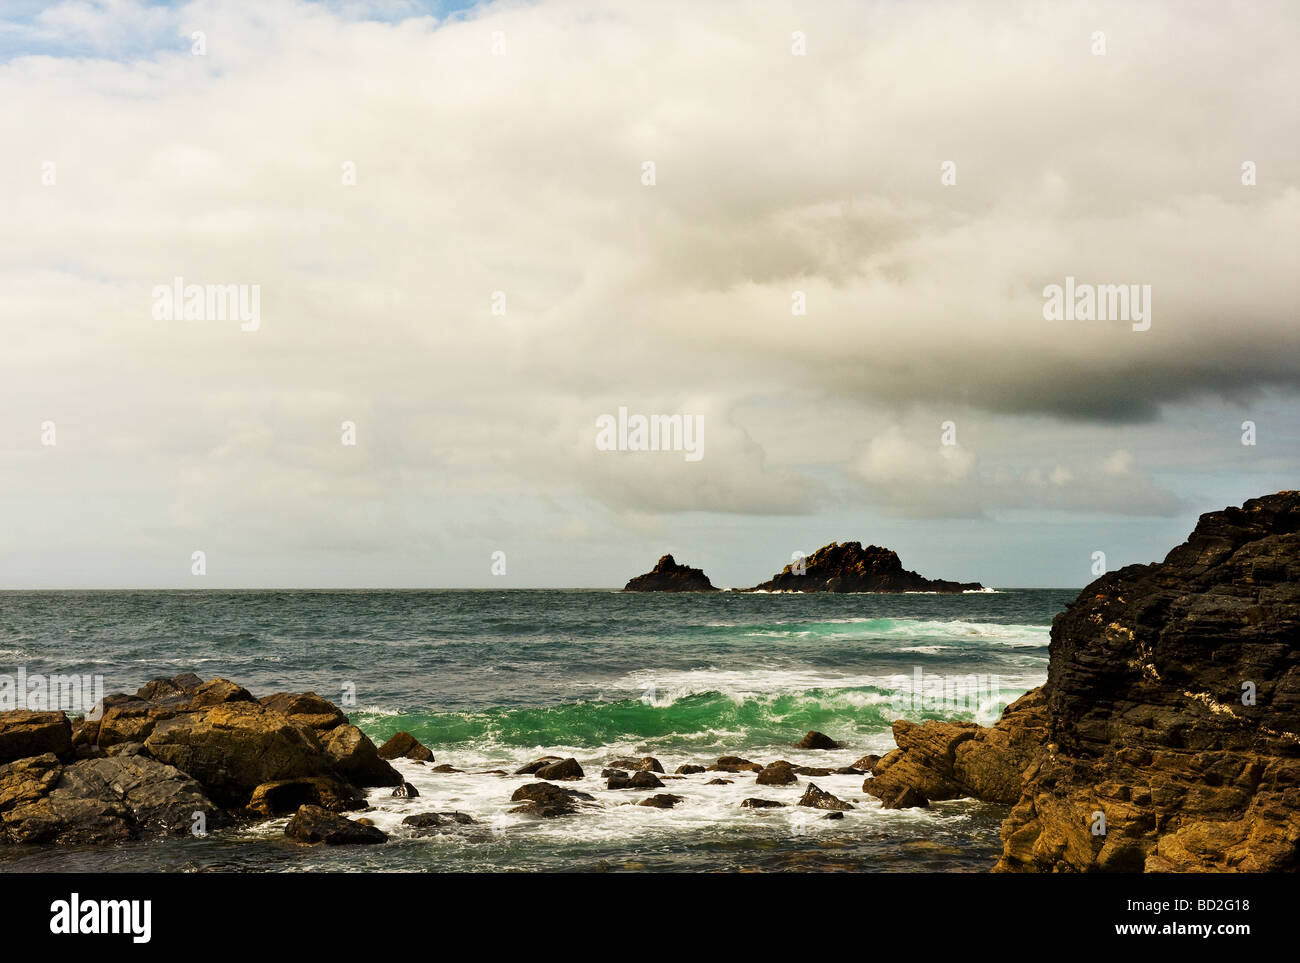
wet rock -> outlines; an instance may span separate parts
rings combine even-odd
[[[387,761],[380,758],[373,742],[356,725],[344,724],[331,729],[323,739],[323,747],[335,770],[354,784],[365,787],[397,786],[403,783],[403,778]]]
[[[705,785],[730,785],[734,783],[734,780],[719,778],[715,778],[706,782]]]
[[[661,764],[656,758],[647,756],[639,759],[631,758],[624,758],[615,760],[610,763],[611,768],[627,770],[632,772],[639,771],[649,771],[663,774],[664,770]]]
[[[19,759],[51,753],[60,756],[68,755],[71,749],[72,727],[65,713],[58,711],[53,712],[22,710],[0,711],[0,764]]]
[[[778,761],[770,764],[757,773],[755,781],[757,785],[786,785],[797,782],[795,770],[789,762]]]
[[[638,806],[665,809],[670,809],[680,802],[684,801],[683,797],[671,794],[656,794],[639,802]]]
[[[529,775],[534,774],[540,769],[553,763],[562,761],[562,757],[551,755],[545,755],[521,767],[515,771],[514,775]]]
[[[144,756],[122,756],[81,761],[61,767],[53,753],[0,767],[0,825],[7,843],[103,843],[189,833],[195,824],[195,814],[200,812],[211,829],[225,822],[224,815],[196,781],[174,768]]]
[[[420,794],[415,786],[408,782],[404,782],[392,791],[392,796],[399,798],[418,798]]]
[[[929,800],[918,789],[911,787],[905,787],[899,792],[880,797],[884,809],[925,808],[929,806]]]
[[[762,770],[762,765],[738,756],[724,756],[719,758],[713,766],[708,767],[707,771],[719,771],[733,773],[746,772],[757,772]]]
[[[807,732],[799,742],[795,744],[795,748],[810,750],[830,750],[842,748],[841,744],[823,733],[814,730]]]
[[[511,801],[522,801],[524,805],[508,810],[512,813],[523,813],[548,818],[572,814],[580,811],[579,802],[593,802],[593,798],[590,794],[542,782],[530,784],[518,788],[512,796]]]
[[[663,788],[663,783],[651,771],[638,771],[627,777],[610,777],[607,783],[607,788],[611,790],[622,789],[638,789]]]
[[[462,773],[464,770],[456,768],[448,764],[442,764],[431,767],[430,771],[438,773]]]
[[[601,773],[601,778],[608,779],[615,778],[622,779],[626,779],[630,776],[627,771],[613,768],[604,768]]]
[[[832,794],[822,790],[814,784],[810,783],[797,805],[807,807],[829,810],[852,810],[856,808],[853,804],[842,801]]]
[[[302,805],[313,805],[335,812],[355,811],[366,808],[366,799],[354,786],[333,775],[323,775],[264,783],[255,788],[247,808],[249,812],[257,816],[270,817],[293,813]]]
[[[862,757],[852,764],[852,768],[860,770],[863,772],[870,772],[881,759],[880,755],[869,754]]]
[[[537,778],[547,780],[574,780],[583,778],[584,772],[575,758],[568,758],[557,762],[551,763],[536,770],[534,774]]]
[[[747,798],[740,803],[740,808],[751,808],[755,809],[772,808],[782,808],[786,804],[778,801],[756,798]]]
[[[676,774],[683,775],[702,773],[706,771],[705,767],[693,764],[682,764],[675,771]]]
[[[835,773],[836,770],[824,767],[815,767],[799,766],[792,769],[795,774],[814,778],[827,776]]]
[[[842,811],[832,811],[827,813],[821,818],[829,820],[842,820],[844,817]]]
[[[388,841],[388,836],[376,827],[351,820],[318,806],[302,805],[285,827],[285,837],[304,843],[335,845],[360,844],[379,844]]]
[[[394,735],[378,748],[377,753],[381,759],[390,760],[398,758],[407,758],[422,762],[435,762],[434,754],[417,740],[409,732],[401,731]]]
[[[460,812],[428,812],[408,816],[402,820],[403,824],[414,828],[414,835],[418,837],[433,835],[440,830],[444,831],[459,825],[474,824],[475,820],[467,814]]]

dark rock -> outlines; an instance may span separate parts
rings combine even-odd
[[[434,755],[431,750],[424,746],[409,733],[404,731],[395,734],[376,750],[381,759],[390,760],[398,758],[407,758],[423,762],[435,762]]]
[[[638,789],[663,788],[663,784],[654,773],[644,770],[633,773],[628,777],[610,777],[606,787],[611,790],[620,789]]]
[[[536,770],[534,774],[537,778],[545,780],[574,780],[583,778],[584,772],[575,758],[568,758],[557,762],[551,763]]]
[[[766,808],[780,808],[786,805],[782,802],[757,798],[747,798],[740,803],[740,808],[753,808],[757,809]]]
[[[576,813],[579,809],[578,801],[592,802],[593,798],[590,794],[542,782],[519,787],[511,797],[511,801],[523,801],[524,805],[511,809],[510,813],[525,813],[544,818],[549,818]]]
[[[816,731],[809,731],[799,742],[795,744],[795,748],[810,750],[830,750],[842,748],[841,744],[823,733]]]
[[[881,797],[882,807],[887,809],[925,808],[929,806],[929,800],[918,790],[912,787],[907,787],[896,793]]]
[[[639,802],[638,806],[666,809],[671,809],[677,804],[683,801],[683,797],[670,794],[656,794]]]
[[[789,762],[779,761],[770,764],[756,774],[756,785],[786,785],[797,782],[796,772]]]
[[[719,771],[733,773],[746,771],[757,772],[762,770],[762,765],[737,756],[723,756],[718,759],[715,765],[708,767],[707,771]]]
[[[706,771],[705,767],[694,764],[685,764],[678,767],[675,771],[676,774],[683,775],[702,773]]]
[[[815,767],[799,766],[794,768],[793,772],[798,775],[806,776],[816,778],[835,774],[839,771],[826,767]]]
[[[872,545],[865,548],[858,542],[830,543],[803,559],[804,574],[798,574],[795,563],[791,563],[771,579],[747,591],[842,592],[877,592],[896,593],[914,591],[953,593],[983,588],[979,583],[959,583],[942,580],[931,580],[904,569],[896,553],[888,549]]]
[[[296,841],[307,843],[324,843],[330,845],[359,844],[377,844],[387,842],[388,836],[376,827],[348,819],[318,806],[302,805],[285,827],[285,836]]]
[[[61,757],[69,754],[71,746],[72,727],[65,713],[57,711],[12,710],[0,713],[0,763],[51,753]]]
[[[461,773],[465,771],[454,767],[449,764],[439,764],[441,765],[431,767],[430,771],[440,773]]]
[[[705,783],[705,785],[730,785],[734,783],[734,780],[718,778],[714,778]]]
[[[392,791],[392,796],[399,798],[416,798],[420,795],[416,787],[408,782],[404,782]]]
[[[614,760],[609,764],[611,768],[633,771],[649,771],[663,774],[664,770],[661,764],[656,758],[647,756],[639,759],[631,758],[622,758]]]
[[[1127,566],[1093,581],[1052,623],[1048,679],[1043,688],[1047,721],[1043,748],[1024,769],[1023,791],[1002,828],[1003,854],[997,868],[1006,871],[1280,872],[1300,870],[1300,762],[1295,733],[1300,732],[1300,504],[1300,492],[1285,491],[1201,516],[1191,536],[1157,564]],[[1095,812],[1105,814],[1105,834],[1094,834]]]
[[[601,773],[601,778],[608,779],[612,778],[627,779],[629,774],[625,770],[610,768],[604,768]]]
[[[539,758],[515,771],[514,775],[529,775],[534,774],[540,769],[555,762],[562,761],[562,757],[547,755]]]
[[[802,798],[798,802],[799,806],[830,810],[854,810],[855,806],[839,799],[833,795],[822,790],[815,785],[810,783]]]
[[[852,764],[852,768],[866,772],[870,772],[881,759],[880,755],[869,754],[862,757]]]
[[[843,820],[843,812],[839,811],[832,811],[826,813],[822,818],[829,820]]]
[[[626,585],[624,591],[635,592],[700,592],[719,591],[711,583],[702,570],[677,564],[672,555],[663,555],[651,572],[632,578]]]
[[[247,808],[250,813],[264,817],[271,817],[296,812],[302,805],[313,805],[335,812],[355,811],[366,808],[366,798],[352,785],[333,775],[323,775],[264,783],[255,788]]]

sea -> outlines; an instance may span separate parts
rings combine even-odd
[[[710,765],[723,755],[836,769],[891,749],[894,720],[955,719],[991,724],[1008,703],[1046,679],[1050,622],[1077,594],[1077,590],[1005,589],[966,594],[635,594],[611,590],[411,591],[129,591],[0,593],[0,672],[100,676],[105,692],[133,692],[151,678],[188,672],[233,680],[257,696],[310,690],[338,704],[376,743],[407,730],[458,772],[433,772],[433,765],[397,761],[420,796],[394,799],[389,789],[370,790],[370,819],[393,837],[382,846],[301,846],[283,838],[284,818],[196,836],[100,847],[0,847],[0,871],[295,872],[629,872],[985,872],[1000,853],[999,827],[1008,807],[969,800],[938,801],[926,809],[887,811],[862,791],[863,775],[802,776],[790,787],[755,786],[753,775],[710,772],[671,779],[652,791],[607,790],[599,772],[619,757],[655,756],[669,776],[680,764]],[[543,754],[577,758],[586,776],[568,785],[595,797],[576,815],[545,819],[513,812],[512,792],[534,778],[512,773]],[[419,838],[401,820],[428,811],[467,813],[475,822]],[[811,782],[854,806],[840,820],[796,804]],[[834,751],[793,748],[810,729],[825,733],[843,745]],[[634,805],[653,792],[683,797],[672,810]],[[767,810],[741,807],[750,796],[787,804]]]

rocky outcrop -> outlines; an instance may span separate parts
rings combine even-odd
[[[702,570],[677,564],[672,555],[663,555],[650,572],[633,578],[627,582],[624,591],[635,592],[705,592],[718,591]]]
[[[580,811],[581,803],[594,804],[594,798],[589,794],[576,790],[560,787],[549,783],[541,782],[519,787],[511,796],[511,801],[524,803],[508,812],[515,813],[523,813],[548,818],[576,813]]]
[[[864,548],[858,541],[826,545],[797,563],[787,565],[771,579],[746,591],[825,592],[843,593],[868,592],[882,593],[927,592],[955,593],[982,590],[980,583],[963,583],[929,579],[904,569],[896,553],[891,550],[874,545]]]
[[[881,800],[885,808],[906,808],[943,800],[968,797],[1011,804],[1019,798],[1023,783],[1023,774],[1045,741],[1045,701],[1040,690],[1033,690],[1006,708],[996,726],[985,728],[973,723],[930,721],[920,724],[900,719],[893,724],[893,734],[898,747],[871,766],[872,777],[863,782],[863,791]]]
[[[833,750],[842,748],[841,744],[823,733],[814,730],[807,732],[799,742],[795,744],[795,748],[815,750]]]
[[[1003,850],[998,871],[1230,871],[1271,872],[1300,870],[1300,520],[1300,492],[1289,491],[1247,501],[1243,506],[1203,515],[1189,539],[1156,564],[1127,566],[1093,581],[1052,623],[1048,681],[1007,708],[993,728],[952,722],[895,723],[896,749],[875,764],[863,790],[895,808],[962,796],[1014,804],[1002,827]]]
[[[1187,542],[1173,549],[1160,564],[1126,566],[1095,581],[1053,623],[1046,697],[1048,741],[1004,827],[1000,870],[1296,871],[1300,862],[1300,492],[1289,491],[1247,501],[1243,506],[1203,515]]]
[[[190,673],[168,679],[153,679],[134,694],[108,695],[89,717],[71,722],[63,712],[0,712],[0,838],[3,843],[103,843],[211,830],[240,818],[264,818],[309,808],[338,812],[366,806],[360,787],[404,784],[400,774],[380,757],[372,741],[332,704],[311,693],[277,693],[259,701],[237,684],[218,678],[204,682]]]

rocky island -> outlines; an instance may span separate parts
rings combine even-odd
[[[982,590],[982,584],[929,579],[905,569],[895,551],[873,545],[864,548],[859,541],[827,544],[801,561],[789,564],[771,579],[747,591],[787,592],[880,593],[925,592],[957,593]]]
[[[999,871],[1295,871],[1300,868],[1300,532],[1300,492],[1284,491],[1202,516],[1190,537],[1158,564],[1130,565],[1095,580],[1052,622],[1048,681],[1010,706],[991,729],[967,723],[898,721],[893,729],[898,748],[876,763],[863,789],[890,807],[926,805],[929,800],[968,797],[1015,804],[1003,826]]]
[[[678,564],[670,553],[661,557],[651,572],[632,578],[626,585],[623,591],[634,592],[708,592],[719,591],[711,582],[702,570]]]

